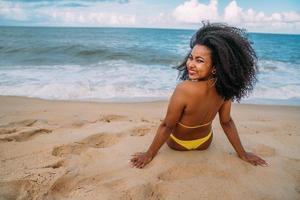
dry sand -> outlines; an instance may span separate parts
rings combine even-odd
[[[151,142],[159,124],[166,114],[167,102],[138,103],[93,103],[62,101],[50,101],[28,98],[0,96],[0,199],[82,199],[86,200],[103,199],[127,199],[140,200],[150,199],[189,200],[214,199],[238,199],[291,200],[300,199],[300,107],[247,105],[233,104],[232,115],[238,129],[241,140],[246,150],[254,152],[266,159],[270,167],[255,167],[238,158],[222,130],[216,117],[213,123],[214,131],[214,139],[209,149],[205,151],[196,151],[182,152],[171,150],[165,144],[152,162],[143,169],[131,168],[129,163],[130,155],[138,151],[145,151]]]

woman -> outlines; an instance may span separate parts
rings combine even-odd
[[[160,125],[153,141],[148,150],[144,152],[135,153],[131,160],[132,165],[138,168],[142,168],[152,160],[162,145],[166,142],[169,147],[175,150],[183,151],[190,150],[204,150],[208,148],[213,138],[212,126],[212,122],[218,112],[220,123],[227,137],[240,158],[254,165],[268,166],[266,161],[250,152],[246,152],[241,144],[235,124],[230,114],[231,108],[231,102],[235,100],[239,101],[251,91],[256,80],[257,64],[257,58],[255,52],[250,43],[247,39],[246,34],[243,30],[223,24],[216,23],[212,24],[203,24],[203,26],[192,37],[190,43],[191,50],[182,64],[177,67],[180,78],[183,82],[179,83],[176,87],[169,102],[167,113],[165,118]]]

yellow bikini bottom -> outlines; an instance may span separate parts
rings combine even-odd
[[[202,144],[208,140],[209,140],[212,135],[213,131],[211,130],[209,134],[203,138],[201,138],[193,140],[181,140],[177,138],[172,134],[170,136],[175,142],[189,150],[195,149],[199,147]]]

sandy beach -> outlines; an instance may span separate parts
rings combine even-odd
[[[130,167],[129,159],[133,153],[146,150],[152,140],[161,121],[165,115],[168,102],[132,103],[102,103],[59,101],[52,101],[29,98],[0,96],[0,199],[127,199],[139,200],[150,199],[167,199],[171,200],[182,199],[238,199],[291,200],[300,199],[300,107],[233,104],[232,115],[238,129],[242,143],[247,151],[252,151],[263,157],[271,165],[267,167],[255,167],[238,158],[220,126],[217,116],[213,123],[214,137],[212,144],[207,151],[198,151],[180,152],[169,149],[165,144],[152,162],[143,169],[138,169]]]

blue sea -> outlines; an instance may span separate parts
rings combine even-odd
[[[172,68],[181,62],[189,49],[189,41],[195,30],[158,29],[134,28],[71,28],[41,27],[0,27],[0,95],[10,95],[43,98],[43,99],[117,102],[122,101],[136,102],[145,101],[168,100],[178,81],[177,77],[178,73],[176,69]],[[250,33],[249,37],[257,53],[259,60],[259,69],[258,80],[253,91],[242,103],[287,105],[300,105],[300,35],[288,35],[272,34]]]

